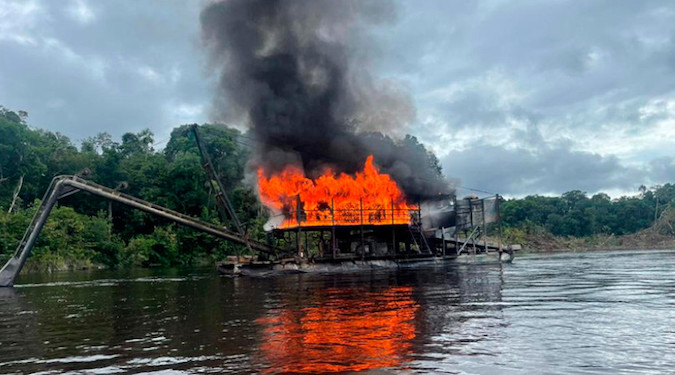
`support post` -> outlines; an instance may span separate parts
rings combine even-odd
[[[336,237],[335,220],[334,200],[332,198],[331,200],[331,207],[332,231],[332,235],[331,239],[332,243],[332,255],[334,260],[336,259],[337,245]]]
[[[43,201],[27,231],[27,236],[22,239],[14,255],[5,265],[0,271],[0,287],[9,287],[13,286],[15,280],[24,265],[34,246],[41,231],[49,216],[52,209],[57,201],[63,185],[62,181],[58,181],[53,185],[51,193],[45,201]]]
[[[500,197],[497,193],[496,197],[497,213],[497,217],[499,233],[498,245],[499,257],[499,258],[501,262],[503,249],[502,248],[502,225],[501,221],[500,202]]]
[[[300,203],[300,197],[298,194],[296,197],[296,220],[298,225],[296,235],[296,240],[297,254],[298,258],[302,258],[302,249],[300,240],[301,228],[301,224]]]
[[[459,228],[459,222],[458,207],[456,195],[454,196],[455,216],[455,229],[454,233],[455,245],[454,249],[455,249],[456,256],[459,255],[459,241],[458,243],[459,237],[458,238]]]
[[[488,252],[487,237],[487,229],[485,215],[485,199],[481,199],[482,207],[482,234],[484,241],[484,250],[486,254]]]
[[[395,219],[394,214],[395,216],[394,201],[392,196],[391,200],[391,204],[392,228],[392,257],[395,258],[396,254],[396,244],[395,225]]]
[[[445,228],[443,227],[441,227],[442,247],[442,255],[444,259],[446,256],[446,249],[445,232]]]
[[[362,256],[362,260],[365,260],[365,251],[364,232],[364,228],[363,203],[363,198],[361,198],[360,201],[360,219],[361,223],[360,227],[361,243]]]
[[[471,226],[474,233],[475,233],[475,227],[473,214],[474,208],[474,199],[469,199],[470,214]],[[475,261],[476,249],[475,238],[472,236],[470,236],[472,244],[472,255]]]

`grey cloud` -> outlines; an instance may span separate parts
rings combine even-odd
[[[84,2],[92,12],[84,14],[84,22],[77,21],[68,3],[62,2],[40,1],[41,17],[28,32],[34,42],[25,44],[10,40],[0,40],[3,56],[0,60],[0,104],[13,109],[20,109],[29,111],[29,122],[35,126],[61,132],[77,140],[105,131],[117,136],[127,131],[137,131],[148,126],[160,137],[167,135],[171,128],[183,122],[206,121],[201,113],[192,114],[180,105],[197,108],[207,102],[211,94],[209,78],[204,74],[204,60],[200,55],[198,16],[200,4],[196,2],[169,1],[121,2]]]
[[[459,127],[487,127],[504,126],[510,115],[510,109],[500,107],[497,103],[496,93],[472,88],[468,88],[453,100],[440,103],[439,107],[443,114],[445,119]]]
[[[501,93],[489,85],[476,86],[475,79],[498,71],[526,95],[518,104],[527,110],[540,113],[550,122],[562,121],[569,127],[597,127],[613,119],[611,113],[595,112],[599,108],[613,104],[634,112],[655,96],[673,95],[675,77],[672,73],[675,44],[671,41],[675,31],[675,14],[672,3],[665,1],[644,2],[616,1],[575,2],[571,1],[545,2],[517,1],[503,2],[481,1],[465,5],[434,1],[404,2],[408,12],[403,21],[416,27],[401,28],[389,41],[390,54],[400,57],[406,64],[385,66],[394,71],[405,65],[405,77],[410,71],[423,72],[409,76],[416,91],[427,92],[450,85],[465,87],[440,112],[454,111],[455,115],[449,123],[454,127],[492,125],[502,117],[503,109],[474,104]],[[439,112],[439,103],[425,98],[418,100],[419,113]],[[572,124],[565,121],[568,114],[575,114]],[[476,108],[484,110],[476,114]]]
[[[668,103],[675,101],[675,41],[675,8],[671,2],[598,1],[590,2],[560,1],[553,2],[509,1],[448,2],[422,0],[401,3],[405,8],[401,22],[407,26],[385,40],[392,55],[398,56],[397,63],[384,63],[383,68],[409,81],[415,92],[428,94],[417,97],[420,137],[442,151],[448,150],[437,138],[461,143],[443,159],[446,175],[463,179],[465,185],[514,194],[558,192],[578,188],[593,191],[604,189],[633,190],[634,184],[673,180],[672,161],[675,151],[675,139],[654,138],[653,146],[643,140],[666,121],[675,121],[675,115]],[[639,151],[631,148],[624,154],[598,154],[594,147],[603,146],[607,134],[622,134],[626,145],[639,136],[643,145]]]
[[[399,4],[395,22],[375,34],[370,71],[406,96],[407,88],[418,109],[406,111],[403,117],[417,116],[409,131],[442,152],[448,152],[444,141],[461,139],[463,151],[451,151],[443,159],[448,177],[461,177],[466,185],[514,193],[560,192],[571,188],[596,189],[632,189],[634,183],[673,181],[675,139],[646,140],[660,126],[675,119],[675,5],[670,1],[532,1],[396,0]],[[221,113],[225,108],[209,108],[216,94],[216,77],[206,65],[206,55],[200,43],[199,14],[204,2],[161,0],[114,2],[83,1],[92,12],[76,12],[71,3],[42,0],[36,3],[44,8],[35,19],[0,19],[0,105],[29,111],[31,124],[62,132],[77,140],[104,130],[116,135],[150,126],[159,136],[180,123],[206,121],[209,113]],[[642,147],[620,154],[602,154],[592,146],[601,146],[608,134],[621,134],[627,144],[639,136]],[[368,103],[388,110],[403,107],[395,100]],[[469,166],[475,164],[496,169],[482,175]],[[362,117],[374,123],[382,122],[381,117],[365,112]]]
[[[649,164],[651,174],[654,178],[656,183],[672,182],[675,181],[675,157],[663,157],[652,160]]]
[[[521,195],[537,193],[559,193],[576,189],[592,192],[596,192],[605,189],[622,189],[626,191],[636,190],[639,185],[647,182],[648,171],[622,166],[616,157],[603,157],[593,153],[574,151],[562,145],[533,151],[519,147],[513,148],[481,144],[477,146],[473,152],[452,152],[442,160],[445,173],[459,178],[463,186],[474,187],[493,192],[510,195]]]

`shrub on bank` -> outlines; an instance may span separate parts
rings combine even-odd
[[[126,244],[113,230],[112,225],[103,211],[94,217],[78,213],[72,207],[58,206],[53,209],[24,268],[28,271],[44,271],[48,272],[88,268],[143,267],[160,267],[181,265],[210,264],[236,252],[234,245],[188,228],[178,227],[174,225],[156,226],[151,233],[135,235]],[[10,214],[0,214],[0,267],[13,255],[40,202],[36,201],[26,209],[20,208]]]
[[[26,264],[26,269],[31,270],[51,271],[69,269],[90,268],[94,266],[112,266],[117,263],[116,254],[123,248],[124,244],[112,234],[112,226],[102,213],[96,216],[89,216],[77,213],[73,208],[56,206],[52,211]],[[7,260],[14,252],[40,203],[36,201],[26,209],[20,209],[10,214],[0,215],[0,254],[3,260]]]

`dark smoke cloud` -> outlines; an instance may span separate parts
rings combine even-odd
[[[408,194],[417,197],[434,194],[445,189],[431,167],[433,161],[428,153],[410,142],[396,141],[373,131],[397,134],[414,118],[415,112],[406,91],[394,82],[376,79],[369,72],[376,52],[369,35],[372,28],[395,21],[395,8],[392,1],[369,0],[230,0],[211,3],[202,11],[201,18],[203,40],[210,52],[212,68],[220,74],[219,93],[214,105],[217,119],[247,124],[259,147],[255,163],[267,172],[276,172],[291,164],[300,164],[310,176],[315,176],[328,167],[348,173],[360,169],[369,154],[374,154],[376,163],[386,172],[391,174]]]

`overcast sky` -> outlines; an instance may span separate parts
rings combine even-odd
[[[406,131],[417,136],[441,158],[446,176],[460,179],[462,185],[507,195],[556,194],[573,189],[614,194],[634,193],[640,184],[675,182],[675,1],[482,1],[416,0],[399,2],[397,22],[374,30],[379,57],[376,74],[407,87],[416,107],[416,118]],[[151,128],[161,148],[173,127],[185,123],[209,121],[216,83],[200,42],[199,14],[202,4],[196,1],[62,1],[0,0],[0,104],[11,109],[28,111],[30,125],[64,133],[76,142],[103,131],[118,137],[125,132]]]

